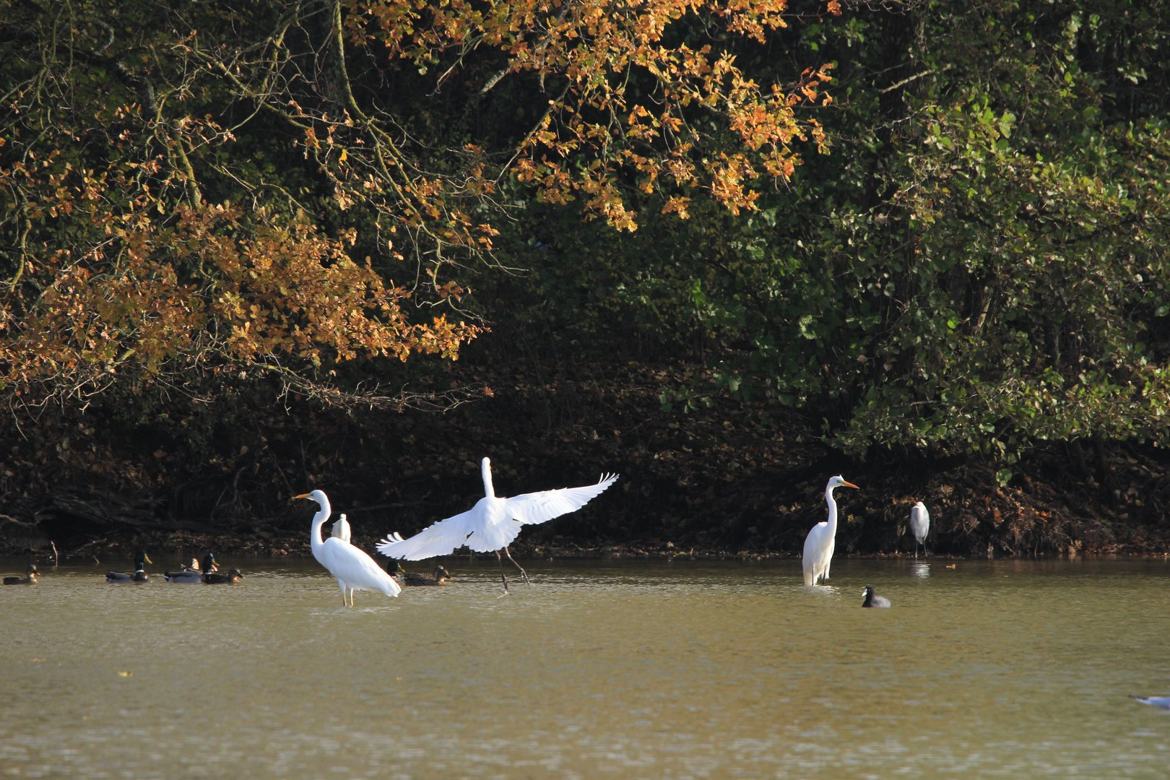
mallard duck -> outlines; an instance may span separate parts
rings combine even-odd
[[[452,577],[443,565],[436,565],[432,575],[421,574],[408,572],[402,567],[400,562],[396,562],[397,566],[393,575],[405,585],[410,586],[445,586]]]
[[[5,576],[3,579],[3,585],[26,585],[37,584],[39,577],[39,572],[35,564],[30,563],[26,570],[26,576]]]
[[[197,560],[193,558],[188,566],[178,572],[167,572],[165,576],[168,582],[183,584],[194,584],[201,583],[205,574],[219,570],[213,554],[209,552],[204,556],[202,564]]]
[[[204,573],[202,580],[205,584],[237,584],[243,579],[242,574],[237,568],[233,568],[225,573],[217,572],[208,572]]]
[[[192,558],[190,564],[179,571],[171,572],[166,572],[164,575],[166,581],[176,583],[197,583],[201,581],[203,575],[198,559]]]
[[[131,573],[109,571],[106,575],[107,582],[119,583],[122,582],[144,582],[148,581],[148,576],[144,569],[146,563],[153,563],[144,550],[140,551],[136,554],[135,561],[135,570]]]
[[[886,598],[882,596],[876,595],[872,586],[867,585],[863,591],[864,599],[862,606],[866,608],[887,608],[891,607],[891,602]]]

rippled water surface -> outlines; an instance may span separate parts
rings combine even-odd
[[[106,585],[102,569],[62,567],[32,587],[0,587],[0,629],[4,658],[0,679],[0,776],[21,777],[606,777],[1166,777],[1170,763],[1170,714],[1136,703],[1130,694],[1170,694],[1170,563],[1163,561],[1018,562],[866,561],[836,559],[831,587],[803,588],[797,563],[530,562],[531,586],[515,582],[503,598],[494,562],[447,561],[457,581],[444,588],[408,588],[399,599],[359,592],[355,610],[344,609],[335,583],[313,561],[234,561],[247,575],[240,586],[169,585],[157,577],[143,585]],[[892,610],[860,609],[865,583],[893,600]]]

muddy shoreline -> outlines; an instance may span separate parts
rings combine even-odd
[[[183,533],[147,533],[124,538],[95,540],[78,547],[54,550],[52,545],[17,548],[9,542],[0,547],[0,559],[35,561],[40,566],[65,565],[115,565],[127,560],[139,549],[147,550],[157,570],[181,564],[208,551],[214,552],[218,560],[247,565],[247,561],[276,559],[307,560],[312,558],[306,534],[269,537],[263,540],[236,536]],[[683,546],[667,541],[635,542],[591,545],[569,544],[515,544],[511,550],[516,558],[526,560],[587,560],[736,561],[799,560],[800,552]],[[1080,550],[1072,553],[1006,556],[1001,555],[979,556],[932,552],[921,560],[956,561],[992,558],[1043,559],[1170,559],[1170,551],[1120,545]],[[838,557],[858,559],[913,559],[912,552],[905,550],[838,553]],[[465,550],[446,558],[486,562],[495,559],[491,554],[469,554]],[[380,562],[387,560],[374,551],[376,540],[354,539],[356,543]]]

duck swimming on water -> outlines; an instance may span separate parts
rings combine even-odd
[[[39,572],[37,566],[33,563],[29,563],[26,572],[26,576],[5,576],[3,579],[3,585],[27,585],[36,584],[39,579]]]
[[[402,566],[400,561],[397,565],[394,576],[406,586],[445,586],[451,579],[451,575],[443,565],[436,565],[431,575],[407,572]]]
[[[111,583],[132,582],[144,582],[148,581],[148,576],[144,569],[146,563],[153,563],[144,551],[139,551],[135,557],[135,569],[133,573],[110,571],[106,573],[106,581]]]
[[[204,556],[204,561],[201,566],[198,560],[193,559],[179,572],[167,572],[164,576],[167,582],[177,582],[181,585],[190,585],[204,581],[204,574],[219,571],[219,566],[215,561],[215,555],[208,553]]]
[[[862,606],[866,608],[887,608],[891,607],[891,603],[889,599],[882,596],[876,595],[872,586],[867,585],[863,591],[864,599]]]
[[[190,583],[199,582],[203,576],[198,559],[192,558],[190,564],[179,571],[165,572],[164,575],[166,581],[176,583]]]
[[[168,582],[183,584],[196,584],[202,582],[205,574],[219,570],[213,554],[209,552],[204,556],[202,564],[196,559],[192,559],[190,564],[182,570],[177,572],[166,572],[164,576]]]
[[[232,568],[225,573],[214,571],[204,573],[202,580],[204,584],[238,584],[243,578],[242,574],[237,568]]]

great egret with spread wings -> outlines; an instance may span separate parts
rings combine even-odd
[[[523,525],[539,524],[579,509],[618,480],[618,474],[602,475],[597,483],[579,487],[554,489],[508,497],[495,496],[489,457],[484,457],[480,463],[485,495],[470,510],[441,520],[405,540],[397,533],[391,534],[376,546],[378,551],[390,558],[415,561],[448,554],[463,546],[477,552],[502,552],[519,568],[524,580],[528,581],[526,571],[510,556],[509,545],[516,539]]]
[[[828,580],[831,560],[834,551],[838,512],[836,502],[833,496],[833,490],[838,487],[860,488],[837,474],[829,479],[825,489],[825,498],[828,508],[828,519],[816,524],[809,532],[804,543],[802,559],[803,580],[806,586],[816,585],[819,580]]]
[[[322,527],[331,514],[331,505],[325,493],[320,490],[314,490],[309,493],[297,495],[293,499],[307,499],[316,502],[320,508],[311,521],[310,539],[312,554],[337,580],[343,596],[343,603],[351,608],[354,604],[353,594],[357,590],[367,590],[379,592],[391,597],[399,596],[401,587],[367,554],[347,541],[333,536],[327,539],[322,538]]]

